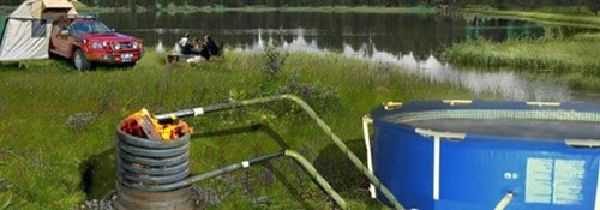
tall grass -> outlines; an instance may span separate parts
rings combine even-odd
[[[531,20],[548,24],[562,24],[575,25],[596,28],[600,28],[600,16],[597,16],[588,11],[578,12],[572,12],[572,8],[564,7],[558,7],[551,10],[547,8],[537,11],[508,10],[499,10],[487,7],[467,7],[462,9],[463,12],[468,13],[472,13],[490,16],[499,16]]]
[[[522,71],[565,72],[582,72],[588,74],[600,75],[600,60],[597,59],[600,54],[600,43],[594,40],[593,36],[561,40],[551,39],[529,40],[510,40],[503,42],[495,42],[484,40],[474,40],[456,44],[446,50],[445,54],[446,58],[453,63],[465,65],[491,67],[509,67]]]
[[[400,13],[423,14],[433,14],[437,12],[437,8],[433,7],[425,6],[397,7],[365,6],[328,6],[306,7],[299,7],[295,6],[291,7],[252,6],[238,7],[224,7],[220,6],[210,7],[182,6],[176,6],[171,4],[166,6],[154,9],[140,6],[137,7],[137,12],[145,12],[152,11],[171,14],[181,13],[185,14],[188,13],[209,12],[207,13],[240,12],[302,12],[335,13],[380,13],[387,14]],[[131,9],[127,7],[100,7],[78,6],[82,12],[95,13],[126,12],[130,11]]]
[[[181,108],[285,92],[298,94],[309,101],[340,136],[348,142],[354,150],[363,156],[360,117],[382,102],[391,100],[402,101],[447,98],[470,99],[469,92],[444,84],[436,84],[377,65],[349,59],[333,54],[326,55],[290,54],[275,77],[265,74],[266,59],[261,55],[227,53],[224,60],[198,65],[180,64],[168,67],[164,64],[162,56],[149,51],[136,67],[129,69],[99,67],[94,71],[81,73],[73,71],[71,65],[64,61],[42,61],[28,62],[21,65],[0,65],[0,114],[3,119],[0,123],[0,183],[10,187],[0,189],[0,194],[11,194],[7,209],[73,209],[85,199],[106,193],[114,185],[114,157],[100,160],[100,165],[92,165],[91,169],[93,192],[86,194],[82,174],[90,168],[90,158],[112,154],[115,127],[123,117],[144,107],[156,112],[172,111]],[[200,172],[258,155],[274,152],[288,147],[300,151],[314,161],[320,171],[328,171],[325,175],[357,209],[380,209],[381,205],[368,199],[365,181],[335,149],[328,140],[302,113],[283,103],[207,116],[189,121],[195,126],[196,136],[192,147],[193,171]],[[220,193],[223,202],[213,209],[332,209],[331,203],[301,170],[288,161],[279,161],[262,167],[198,184],[203,187]],[[262,198],[267,198],[267,204],[258,204]],[[79,116],[86,116],[85,119],[72,121]]]
[[[176,12],[230,12],[234,11],[237,12],[314,12],[337,13],[409,13],[432,14],[437,12],[436,7],[422,6],[402,7],[360,6],[328,6],[306,7],[280,7],[258,6],[248,6],[246,7],[188,7],[182,8],[178,7],[174,7],[162,9],[162,11],[173,13]]]

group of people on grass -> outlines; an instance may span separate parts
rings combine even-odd
[[[209,35],[205,35],[202,40],[194,37],[190,37],[190,34],[186,33],[184,37],[182,37],[178,43],[181,49],[181,53],[185,55],[201,55],[204,59],[209,60],[213,56],[219,56],[221,52],[219,47],[213,39]]]

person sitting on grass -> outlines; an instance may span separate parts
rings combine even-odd
[[[204,37],[204,41],[200,43],[200,40],[196,39],[194,39],[194,47],[192,51],[193,54],[202,56],[205,60],[209,61],[212,56],[218,56],[219,54],[219,50],[220,50],[217,45],[212,39],[210,36],[206,35]],[[202,43],[201,45],[199,44]]]
[[[190,40],[190,36],[187,32],[180,40],[178,43],[178,44],[181,49],[181,54],[192,54],[193,52],[193,46],[191,38]]]
[[[192,43],[193,49],[192,47],[191,52],[190,54],[194,55],[198,55],[202,56],[205,60],[209,60],[210,58],[210,54],[205,46],[204,42],[203,42],[199,39],[195,37],[194,36]]]
[[[182,49],[181,52],[184,55],[198,55],[202,56],[205,60],[209,61],[211,56],[219,56],[220,50],[216,43],[212,39],[209,35],[205,35],[203,41],[197,38],[190,38],[190,35],[186,33],[181,39],[178,43]]]
[[[208,51],[211,56],[219,56],[220,54],[220,50],[216,43],[213,40],[209,35],[205,35],[204,38],[204,43],[205,47]]]

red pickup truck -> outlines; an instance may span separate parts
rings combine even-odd
[[[135,37],[125,35],[115,32],[104,24],[94,18],[87,18],[80,17],[76,18],[67,18],[56,21],[53,28],[50,46],[50,51],[51,55],[57,55],[72,60],[76,69],[81,71],[89,69],[96,63],[114,64],[132,66],[136,64],[143,54],[143,41]]]

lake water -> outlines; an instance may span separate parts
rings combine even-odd
[[[142,37],[147,46],[161,46],[170,49],[178,39],[186,33],[201,37],[205,34],[210,34],[229,48],[236,51],[252,53],[260,52],[271,43],[291,52],[324,53],[334,52],[358,59],[402,66],[405,71],[424,77],[434,82],[446,82],[470,89],[477,94],[496,93],[508,100],[558,101],[600,101],[600,95],[570,90],[566,84],[557,83],[551,79],[531,79],[537,76],[509,70],[486,72],[454,66],[440,60],[441,54],[445,48],[455,43],[478,37],[499,41],[524,37],[537,38],[550,34],[569,36],[589,29],[561,26],[546,26],[526,21],[469,16],[451,17],[435,15],[409,14],[322,13],[281,13],[277,12],[261,13],[228,12],[220,13],[165,14],[156,13],[118,14],[100,14],[100,18],[109,25],[122,32]]]

